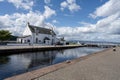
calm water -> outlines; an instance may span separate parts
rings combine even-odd
[[[47,66],[51,65],[65,61],[69,59],[69,60],[81,57],[82,56],[84,56],[91,53],[97,52],[103,50],[102,48],[91,48],[84,47],[82,48],[66,49],[67,50],[47,51],[39,52],[23,53],[17,54],[6,56],[0,56],[0,80],[1,80],[8,77],[19,74],[29,71],[33,70]]]

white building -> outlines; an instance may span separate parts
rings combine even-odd
[[[55,32],[51,29],[43,28],[44,27],[39,27],[31,25],[28,23],[26,28],[23,33],[23,36],[18,38],[17,37],[17,42],[22,43],[36,44],[43,44],[52,45],[56,43],[56,36]]]

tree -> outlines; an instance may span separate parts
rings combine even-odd
[[[0,41],[10,40],[9,39],[11,38],[11,33],[7,30],[0,30]]]

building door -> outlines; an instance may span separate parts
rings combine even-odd
[[[54,42],[54,39],[52,39],[52,44],[51,42],[52,46]]]
[[[38,38],[36,38],[36,43],[38,43]]]
[[[23,43],[23,39],[21,39],[21,43]]]

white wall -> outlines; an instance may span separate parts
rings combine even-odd
[[[21,43],[21,38],[17,38],[17,42]]]
[[[28,28],[28,23],[23,33],[23,36],[32,35],[32,33],[29,27]]]
[[[17,38],[17,42],[22,43],[20,42],[25,43],[32,43],[33,41],[32,42],[32,37],[30,36],[22,38]],[[30,42],[27,41],[30,40]],[[22,40],[22,41],[21,42],[21,40]]]
[[[52,35],[46,34],[40,34],[36,35],[36,33],[32,33],[32,36],[30,36],[23,38],[18,38],[17,41],[17,42],[21,42],[21,39],[22,39],[22,43],[28,43],[28,39],[29,39],[31,44],[36,44],[36,39],[37,37],[38,39],[38,43],[37,44],[45,44],[49,45],[57,43],[56,42],[56,36],[51,37],[53,36]],[[47,37],[51,40],[46,40],[46,43],[44,43],[44,38]],[[53,38],[53,42],[52,44],[52,40]]]
[[[44,38],[47,37],[51,40],[46,40],[47,43],[45,44],[52,44],[52,38],[53,40],[53,44],[54,42],[54,37],[52,37],[52,35],[45,34],[41,34],[35,35],[37,34],[33,33],[34,40],[33,40],[35,44],[36,42],[36,38],[38,38],[38,43],[42,43],[43,45],[44,41]],[[42,42],[39,42],[40,41]]]

